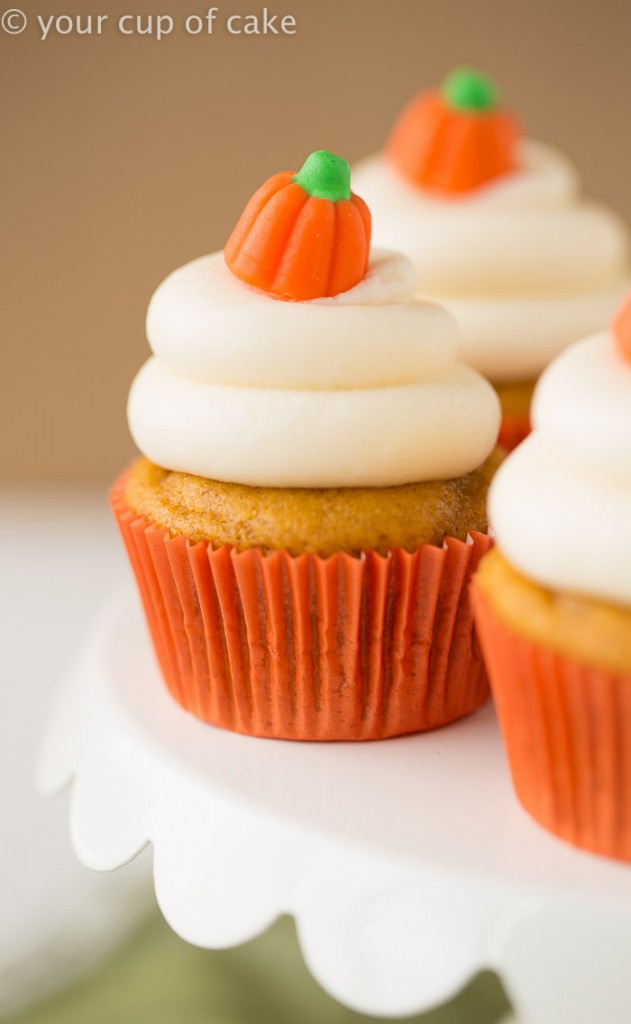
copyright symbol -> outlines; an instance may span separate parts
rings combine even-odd
[[[28,20],[26,14],[22,11],[18,9],[11,9],[4,12],[0,21],[1,26],[4,32],[11,35],[16,35],[20,34],[26,29]]]

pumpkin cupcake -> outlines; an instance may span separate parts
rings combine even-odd
[[[525,809],[555,834],[583,848],[631,861],[631,530],[631,293],[612,329],[569,348],[550,365],[541,378],[533,399],[533,434],[505,461],[490,489],[489,511],[498,547],[484,560],[474,585],[477,620],[517,794]]]
[[[354,182],[369,203],[375,218],[375,243],[409,254],[419,271],[420,295],[440,302],[454,315],[463,332],[462,358],[492,381],[504,407],[500,442],[510,449],[529,432],[529,405],[535,381],[548,362],[575,339],[606,327],[629,283],[628,234],[618,217],[603,207],[579,198],[577,176],[570,162],[554,148],[522,138],[514,117],[502,107],[495,84],[474,70],[460,69],[449,74],[439,89],[430,90],[413,99],[400,116],[382,153],[366,159],[354,172]]]
[[[327,152],[316,152],[299,171],[274,175],[252,196],[224,250],[194,261],[168,276],[150,302],[146,329],[154,353],[133,382],[128,408],[131,433],[144,456],[114,486],[112,503],[137,577],[158,659],[170,691],[181,705],[207,722],[249,734],[300,739],[374,739],[442,725],[475,710],[488,696],[488,686],[473,630],[467,583],[490,542],[486,534],[486,490],[498,458],[494,450],[500,416],[496,394],[478,373],[457,361],[457,329],[449,315],[434,305],[414,301],[415,270],[405,257],[370,250],[371,218],[365,203],[351,192],[349,164]]]

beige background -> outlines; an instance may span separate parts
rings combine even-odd
[[[181,28],[159,43],[148,37],[125,38],[114,24],[120,13],[170,12],[178,21],[209,6],[196,0],[38,3],[5,0],[2,10],[20,4],[31,19],[26,32],[13,38],[0,32],[2,183],[0,199],[2,310],[1,474],[11,476],[104,477],[113,475],[133,452],[125,421],[126,394],[133,374],[145,357],[144,312],[152,290],[170,269],[202,253],[221,247],[252,190],[275,170],[297,167],[312,148],[329,148],[353,160],[379,146],[403,101],[456,64],[469,63],[494,74],[529,135],[557,143],[578,162],[587,192],[616,206],[631,223],[631,6],[627,0],[332,0],[270,0],[270,10],[297,16],[297,35],[283,38],[235,38],[220,29],[211,37],[188,37]],[[109,13],[110,23],[101,37],[38,37],[35,14]],[[219,3],[221,15],[261,10],[258,0]]]

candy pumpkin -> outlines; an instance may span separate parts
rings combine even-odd
[[[326,151],[316,151],[310,155],[298,173],[282,172],[271,177],[256,191],[246,206],[225,247],[224,254],[227,266],[241,280],[278,297],[291,300],[305,300],[336,295],[353,287],[364,277],[368,264],[371,230],[370,212],[362,199],[352,193],[350,187],[350,168],[346,161]]]
[[[466,193],[514,169],[516,165],[517,128],[513,117],[499,108],[498,92],[490,79],[470,69],[460,69],[449,74],[440,89],[424,93],[414,99],[404,110],[396,123],[386,147],[387,158],[398,171],[415,185],[449,194]]]
[[[618,349],[624,358],[631,363],[631,292],[629,292],[626,297],[612,324],[612,328]]]

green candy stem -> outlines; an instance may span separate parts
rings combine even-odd
[[[350,167],[347,161],[342,158],[324,150],[311,153],[294,179],[311,197],[326,199],[335,202],[341,200],[347,200],[351,198],[350,177]]]
[[[459,68],[448,74],[443,83],[441,91],[444,99],[453,109],[486,112],[493,110],[499,103],[499,92],[493,81],[484,75],[470,68]]]

